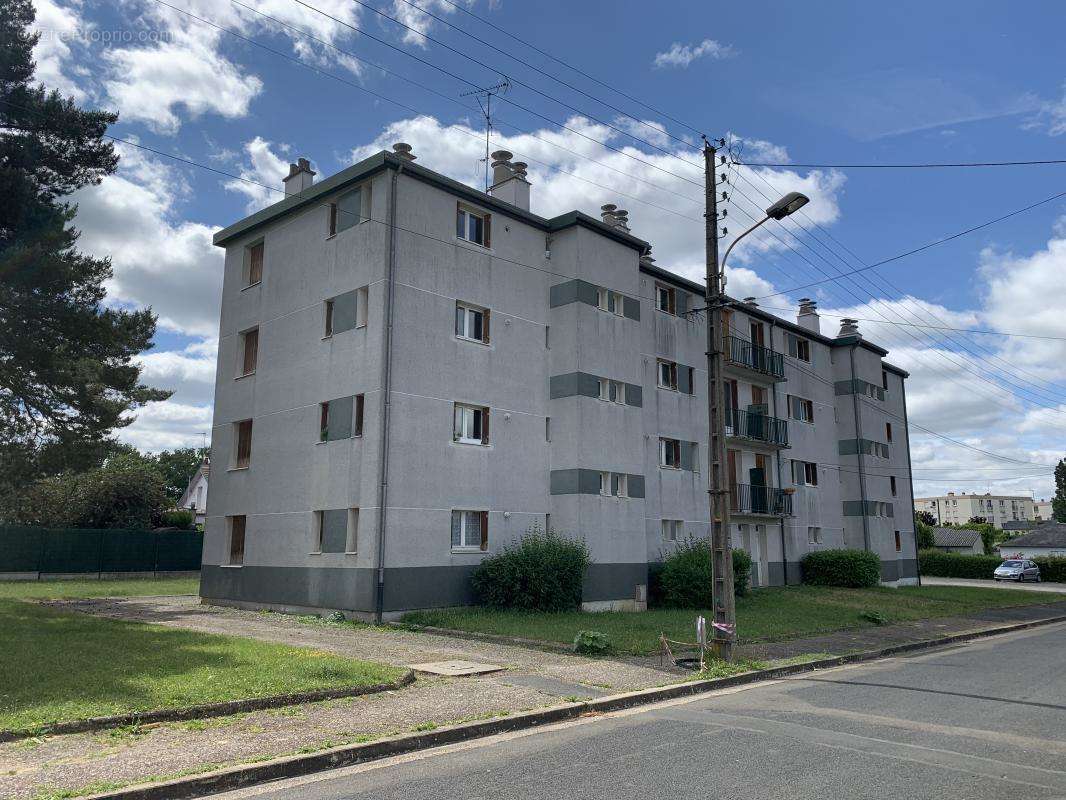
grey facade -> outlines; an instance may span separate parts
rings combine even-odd
[[[630,234],[623,218],[595,219],[577,212],[546,220],[500,197],[527,204],[528,187],[520,170],[487,195],[414,164],[401,152],[375,155],[216,234],[226,253],[212,448],[214,467],[207,519],[201,592],[206,601],[292,609],[336,609],[365,616],[470,602],[469,575],[479,562],[536,525],[585,538],[595,562],[585,583],[588,608],[640,608],[646,603],[649,569],[684,536],[708,536],[706,316],[682,313],[703,306],[701,287],[653,265],[648,244]],[[886,582],[911,581],[916,574],[903,372],[883,362],[885,352],[852,331],[834,339],[820,334],[815,313],[790,323],[745,303],[734,303],[729,327],[737,343],[727,371],[737,386],[729,440],[734,475],[732,536],[754,556],[756,585],[797,582],[801,555],[814,548],[865,547],[880,554]],[[354,187],[359,187],[360,223],[338,227],[334,208],[351,208]],[[480,245],[456,235],[474,215],[486,239]],[[466,309],[479,314],[475,336],[456,335]],[[809,344],[809,362],[788,356],[797,336]],[[248,372],[244,341],[256,329],[254,369]],[[261,280],[249,286],[249,260],[261,257]],[[796,460],[802,480],[816,475],[817,486],[796,485]],[[252,420],[250,439],[242,440],[240,421]],[[869,383],[881,392],[850,391]]]

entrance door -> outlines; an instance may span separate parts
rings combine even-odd
[[[757,553],[752,554],[753,561],[755,565],[759,586],[768,586],[768,572],[767,535],[766,526],[762,525],[755,525],[755,546]]]
[[[750,324],[750,337],[753,345],[764,346],[764,327],[762,323],[752,321]]]

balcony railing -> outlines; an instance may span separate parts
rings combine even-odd
[[[783,355],[763,346],[729,335],[727,339],[726,353],[728,361],[734,365],[779,379],[784,379],[784,366]]]
[[[742,438],[762,442],[781,447],[789,447],[788,426],[787,421],[761,413],[730,408],[725,408],[725,432],[727,436]]]
[[[792,495],[784,490],[772,487],[744,484],[734,484],[729,489],[731,513],[776,516],[793,516]]]

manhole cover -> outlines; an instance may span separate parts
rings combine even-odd
[[[460,660],[446,661],[407,665],[412,669],[421,672],[445,676],[463,676],[478,675],[502,671],[504,667],[497,665]]]

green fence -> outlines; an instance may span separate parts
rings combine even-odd
[[[29,527],[0,527],[0,573],[99,573],[189,571],[200,570],[203,534],[197,531],[165,531],[70,529],[49,529]]]

